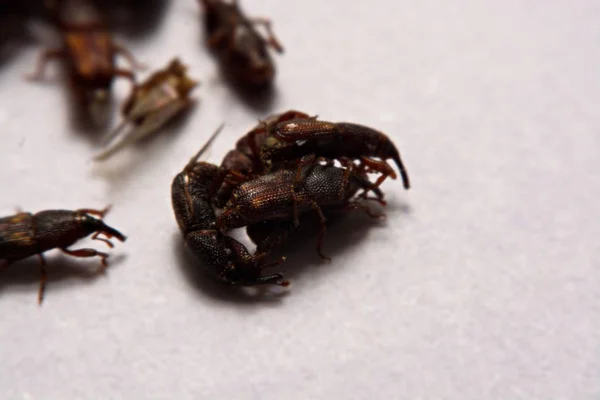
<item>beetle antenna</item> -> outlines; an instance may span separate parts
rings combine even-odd
[[[214,140],[222,130],[225,126],[225,122],[223,122],[216,130],[202,147],[190,160],[186,166],[184,170],[189,170],[196,162],[201,156],[210,146]]]

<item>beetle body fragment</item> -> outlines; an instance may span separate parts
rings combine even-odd
[[[139,140],[163,127],[167,123],[190,106],[192,102],[189,96],[191,91],[198,83],[190,78],[187,74],[187,68],[176,58],[170,62],[166,69],[157,72],[151,76],[144,82],[135,88],[122,107],[123,121],[116,129],[107,136],[105,148],[99,154],[95,156],[95,160],[105,160],[129,144]]]
[[[235,228],[279,220],[280,224],[270,224],[266,231],[275,230],[281,232],[289,231],[292,226],[297,227],[299,223],[299,216],[313,210],[320,217],[321,225],[317,249],[322,258],[326,258],[321,249],[326,227],[326,218],[322,208],[339,209],[360,208],[372,217],[383,217],[373,213],[367,206],[353,199],[359,190],[363,190],[361,197],[366,198],[366,194],[371,191],[375,194],[375,199],[383,205],[383,193],[372,184],[356,167],[342,168],[329,165],[313,164],[302,168],[298,171],[290,170],[280,170],[243,183],[233,190],[231,198],[224,208],[223,213],[217,218],[217,227],[223,231]],[[261,228],[255,226],[253,231],[261,234]],[[263,250],[261,243],[256,243]]]

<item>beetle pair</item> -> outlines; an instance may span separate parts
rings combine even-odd
[[[386,177],[396,178],[395,171],[384,161],[391,158],[398,165],[406,189],[410,186],[407,174],[397,149],[385,134],[361,125],[321,121],[302,112],[292,110],[281,114],[270,116],[238,141],[236,148],[226,155],[220,167],[197,161],[203,150],[198,153],[175,179],[172,186],[172,198],[175,215],[188,246],[206,265],[219,281],[231,284],[287,283],[279,273],[265,277],[260,275],[265,255],[299,224],[299,215],[311,211],[316,212],[321,222],[317,249],[320,256],[326,258],[321,249],[325,228],[326,213],[340,209],[359,208],[376,217],[367,206],[357,200],[356,194],[362,190],[358,198],[373,199],[385,204],[379,186]],[[246,226],[249,236],[257,245],[257,253],[253,256],[238,242],[232,243],[230,238],[224,234],[228,229]],[[194,232],[210,236],[212,245],[198,246],[192,236]],[[225,263],[221,258],[216,263],[214,243],[220,243],[220,250],[216,252],[232,256]],[[381,176],[374,184],[366,177],[369,172],[381,172]],[[217,218],[213,206],[224,210]],[[342,167],[335,166],[334,161],[339,161]],[[370,191],[375,197],[367,197]]]

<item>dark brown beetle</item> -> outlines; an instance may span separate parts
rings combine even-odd
[[[292,220],[296,227],[299,223],[299,215],[313,209],[318,215],[321,222],[321,227],[318,240],[317,251],[322,258],[328,259],[321,250],[323,238],[326,230],[325,216],[321,208],[329,206],[346,209],[361,209],[373,217],[382,217],[373,213],[366,205],[353,199],[357,192],[362,189],[365,193],[372,191],[376,197],[371,199],[377,200],[383,205],[383,193],[378,189],[373,187],[372,183],[361,173],[356,172],[355,167],[341,168],[330,165],[313,164],[303,167],[299,170],[280,170],[243,183],[233,190],[231,198],[224,208],[223,213],[217,218],[217,227],[222,231],[270,220]]]
[[[233,188],[243,181],[251,179],[265,173],[265,168],[260,157],[261,148],[265,145],[268,137],[265,127],[277,123],[293,119],[304,118],[309,118],[308,115],[298,111],[291,110],[284,113],[271,115],[262,121],[244,136],[237,141],[235,149],[228,152],[222,161],[221,167],[229,171],[234,171],[243,178],[236,181],[232,184],[226,181],[220,189],[215,200],[217,205],[222,208],[229,199]],[[296,163],[295,159],[290,162],[284,163],[278,167],[286,167],[286,163],[294,167]]]
[[[360,161],[360,171],[382,173],[372,188],[377,188],[387,177],[396,178],[396,172],[383,160],[392,158],[400,170],[405,189],[410,187],[408,175],[396,147],[386,135],[365,126],[348,123],[335,123],[320,121],[314,116],[295,110],[290,110],[283,113],[271,115],[238,140],[236,148],[228,153],[223,160],[221,165],[228,170],[237,172],[248,180],[270,171],[296,168],[300,169],[320,158],[339,161],[345,166],[352,168],[356,159]],[[233,186],[226,183],[220,190],[215,201],[221,208],[230,197]],[[376,160],[371,157],[376,157],[382,160]]]
[[[264,125],[268,136],[261,150],[261,156],[263,163],[274,166],[281,162],[289,160],[298,160],[308,155],[312,155],[329,159],[344,161],[346,164],[353,159],[360,160],[362,167],[383,174],[373,186],[378,187],[386,177],[396,178],[395,171],[383,160],[392,159],[396,164],[402,177],[403,183],[407,190],[410,186],[409,177],[401,159],[399,151],[390,139],[384,134],[371,128],[358,124],[341,122],[337,123],[321,121],[313,117],[292,119]],[[377,161],[371,157],[381,158]]]
[[[56,24],[63,36],[63,46],[59,48],[46,50],[40,56],[36,70],[33,74],[28,75],[28,79],[42,79],[46,63],[51,59],[60,58],[67,60],[72,85],[80,103],[84,105],[95,123],[103,124],[107,117],[107,112],[110,99],[110,90],[114,76],[125,77],[135,83],[134,74],[130,71],[116,67],[115,63],[116,55],[121,53],[134,67],[143,68],[135,60],[129,51],[123,47],[114,43],[99,13],[89,0],[50,0],[49,4]]]
[[[70,250],[66,248],[77,241],[93,233],[92,239],[101,240],[112,248],[113,244],[107,239],[114,237],[123,242],[127,240],[125,236],[115,229],[105,224],[102,220],[109,208],[103,210],[83,209],[74,211],[66,210],[48,210],[34,214],[23,212],[8,217],[0,218],[0,263],[6,265],[33,255],[38,255],[41,262],[41,276],[38,300],[41,305],[46,279],[45,260],[42,253],[52,249],[57,248],[67,254],[77,257],[100,257],[102,268],[106,267],[108,254],[89,248]],[[99,238],[101,233],[107,238]]]
[[[228,172],[215,165],[197,160],[220,130],[220,128],[202,149],[191,159],[182,172],[177,175],[172,182],[171,193],[173,210],[180,230],[185,239],[186,245],[190,250],[202,263],[211,277],[219,282],[234,285],[275,284],[285,286],[289,284],[280,273],[261,276],[261,272],[265,268],[279,264],[283,259],[271,264],[264,264],[265,254],[257,254],[251,255],[243,245],[234,239],[223,234],[216,229],[216,217],[212,204],[212,198]]]
[[[240,8],[238,0],[227,2],[223,0],[198,0],[204,7],[205,28],[208,36],[208,45],[219,55],[223,68],[237,81],[242,84],[252,86],[264,86],[273,80],[275,73],[275,67],[267,49],[268,45],[279,53],[283,53],[283,48],[273,34],[270,20],[262,18],[247,18]],[[260,25],[264,26],[268,34],[266,39],[257,32],[255,25]]]

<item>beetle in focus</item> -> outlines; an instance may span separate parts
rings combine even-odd
[[[87,209],[71,210],[48,210],[39,212],[35,214],[20,212],[16,215],[0,218],[0,265],[7,266],[12,263],[31,256],[36,255],[40,258],[41,276],[37,302],[42,303],[47,277],[43,253],[52,249],[59,249],[66,254],[76,257],[99,257],[103,270],[107,265],[106,259],[110,255],[90,248],[74,249],[67,249],[75,242],[91,234],[93,239],[103,241],[112,249],[113,245],[109,239],[115,238],[122,242],[127,239],[122,233],[104,223],[102,219],[108,211],[108,207],[103,210]]]
[[[235,149],[228,152],[223,159],[221,163],[221,167],[229,171],[233,171],[245,180],[249,180],[257,177],[266,172],[260,156],[262,147],[265,146],[268,136],[265,128],[273,124],[293,119],[310,118],[307,114],[294,110],[290,110],[284,113],[271,115],[261,121],[251,130],[237,141]],[[215,200],[218,207],[222,207],[228,201],[235,186],[240,183],[238,178],[236,185],[226,182],[221,186]],[[282,164],[277,167],[296,166],[295,159]]]
[[[282,262],[284,258],[268,265],[264,261],[266,254],[251,254],[241,243],[219,231],[216,227],[216,216],[212,205],[213,197],[228,172],[224,169],[206,162],[198,161],[198,159],[221,129],[221,127],[173,180],[171,188],[172,205],[179,228],[184,238],[186,246],[201,262],[204,269],[211,278],[221,283],[232,285],[244,285],[273,284],[284,286],[289,284],[280,273],[262,275],[262,269],[273,266]]]
[[[390,159],[394,161],[400,172],[405,189],[410,189],[410,183],[408,174],[401,159],[399,151],[391,140],[385,134],[369,127],[353,123],[320,121],[316,117],[285,120],[264,125],[268,136],[261,150],[261,156],[263,163],[274,166],[283,161],[300,159],[308,155],[330,159],[345,160],[359,160],[365,170],[378,172],[383,174],[373,186],[378,187],[387,176],[396,179],[395,171],[383,160]],[[376,161],[373,157],[381,159]]]
[[[320,160],[325,160],[329,163],[336,161],[355,171],[355,161],[359,162],[357,173],[381,173],[380,177],[372,184],[372,188],[378,188],[387,177],[396,178],[395,170],[384,160],[393,159],[400,172],[405,189],[411,188],[409,178],[397,148],[388,136],[371,128],[358,124],[341,122],[337,123],[322,121],[317,117],[295,110],[291,110],[269,116],[236,142],[236,148],[228,153],[222,161],[222,167],[239,173],[249,180],[269,172],[297,168],[297,176],[303,168]],[[221,208],[229,199],[234,188],[226,182],[221,188],[216,198],[216,204]]]
[[[378,201],[384,206],[383,193],[377,188],[373,188],[372,184],[356,166],[342,168],[329,165],[313,164],[304,167],[299,171],[282,169],[246,182],[235,188],[221,215],[217,218],[217,227],[222,231],[254,224],[270,220],[291,220],[294,226],[298,226],[300,215],[312,210],[318,215],[321,223],[317,247],[318,254],[324,259],[329,259],[322,251],[322,244],[326,228],[326,218],[322,208],[331,207],[342,209],[361,209],[371,217],[378,218],[383,217],[373,213],[368,206],[353,198],[361,188],[364,192],[361,197]],[[367,192],[373,192],[375,197],[367,198]]]

